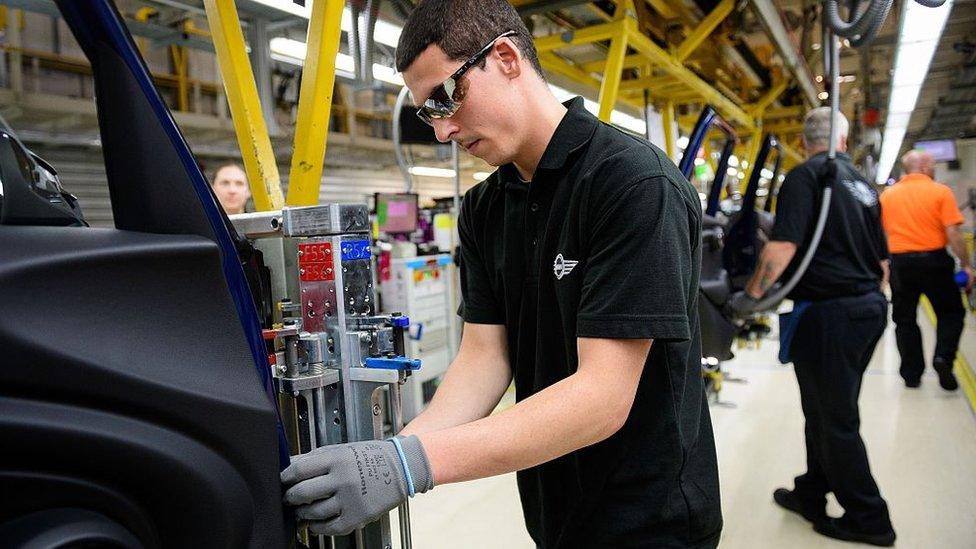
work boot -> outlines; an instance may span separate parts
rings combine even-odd
[[[921,378],[913,378],[911,379],[905,379],[905,385],[907,388],[914,389],[919,388],[921,383]]]
[[[825,510],[825,505],[818,508],[814,505],[805,501],[793,491],[783,488],[779,488],[774,491],[773,496],[774,502],[785,509],[798,514],[808,521],[815,524],[829,520]]]
[[[823,535],[835,539],[846,541],[864,543],[877,546],[889,547],[894,545],[897,536],[892,528],[886,532],[880,533],[870,533],[858,530],[850,525],[845,519],[845,516],[840,518],[829,518],[828,520],[814,524],[814,530]]]
[[[952,371],[953,369],[953,361],[940,357],[935,357],[933,360],[933,367],[938,375],[940,384],[942,388],[948,391],[954,391],[958,389],[958,383]]]

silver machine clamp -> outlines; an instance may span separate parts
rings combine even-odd
[[[371,261],[370,222],[365,204],[327,204],[229,216],[236,229],[259,249],[270,276],[270,290],[275,302],[273,325],[263,331],[269,350],[269,364],[279,392],[279,406],[292,454],[301,454],[326,445],[387,438],[403,429],[400,386],[414,370],[421,368],[421,361],[404,356],[405,335],[410,319],[400,314],[376,315],[376,281]],[[310,547],[337,549],[393,549],[390,519],[385,516],[347,536],[330,538],[299,532],[299,541]],[[401,549],[412,547],[408,504],[404,503],[398,510]]]

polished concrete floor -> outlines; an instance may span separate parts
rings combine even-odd
[[[898,357],[891,326],[875,353],[863,387],[861,399],[862,431],[875,477],[889,505],[900,548],[976,548],[976,419],[962,390],[950,394],[942,390],[930,369],[918,390],[905,390],[898,375]],[[823,548],[852,546],[820,537],[805,521],[773,505],[770,494],[778,486],[792,486],[792,478],[804,468],[803,420],[793,369],[775,362],[776,341],[766,341],[760,351],[746,350],[724,366],[730,375],[744,379],[743,383],[726,383],[721,398],[731,406],[716,405],[711,408],[719,457],[725,526],[720,547],[735,548]],[[442,486],[411,501],[413,545],[419,549],[460,548],[534,548],[524,528],[513,474],[469,483]],[[972,364],[976,364],[976,327],[969,318],[963,346]],[[920,314],[928,350],[932,345],[931,324]],[[840,508],[831,500],[829,512],[839,516]]]

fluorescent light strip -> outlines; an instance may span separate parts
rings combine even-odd
[[[270,48],[272,56],[276,60],[300,66],[303,65],[306,54],[306,43],[278,36],[270,40]],[[401,75],[391,68],[374,62],[372,69],[374,78],[381,81],[400,86],[404,85]],[[355,71],[355,64],[352,57],[339,52],[336,57],[336,69],[337,73],[352,77]]]
[[[876,182],[882,184],[887,181],[898,155],[922,86],[926,79],[930,65],[952,7],[952,0],[937,8],[929,8],[908,0],[903,5],[900,19],[902,23],[898,37],[887,115],[880,156]]]
[[[411,175],[445,178],[455,178],[455,172],[453,169],[449,169],[421,166],[413,166],[407,169]]]
[[[291,0],[250,0],[250,1],[276,9],[289,14],[307,19],[310,18],[313,0],[306,0],[304,7],[297,5]],[[378,19],[374,28],[374,41],[395,48],[398,42],[402,29],[395,25]],[[353,28],[351,10],[344,7],[341,25],[341,29],[346,32],[351,32]]]

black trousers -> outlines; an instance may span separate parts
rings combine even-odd
[[[795,493],[811,508],[824,508],[827,494],[832,491],[845,510],[845,519],[862,531],[878,534],[892,529],[887,506],[870,471],[866,450],[859,432],[860,423],[858,401],[863,375],[887,322],[887,300],[879,291],[860,296],[840,298],[815,302],[803,313],[792,343],[791,354],[800,391],[802,407],[806,422],[805,433],[807,456],[807,472],[795,478]]]
[[[954,261],[944,249],[932,252],[904,254],[893,254],[891,264],[892,314],[896,327],[896,339],[901,360],[900,373],[905,380],[914,381],[921,377],[925,368],[921,333],[917,323],[917,308],[920,295],[926,294],[937,316],[935,357],[939,357],[952,364],[956,356],[960,337],[964,326],[965,310],[961,300],[960,291],[954,280]]]

